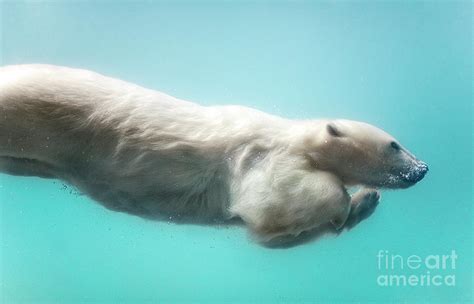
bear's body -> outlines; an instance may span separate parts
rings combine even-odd
[[[426,171],[426,166],[401,147],[399,157],[388,156],[380,152],[380,147],[395,142],[391,136],[367,124],[348,121],[291,121],[248,108],[236,106],[205,107],[88,71],[45,65],[4,66],[0,71],[0,171],[13,174],[61,178],[109,208],[149,218],[201,223],[219,222],[241,217],[262,240],[291,235],[329,224],[339,228],[362,217],[362,209],[374,209],[379,198],[377,192],[362,190],[364,195],[352,202],[345,186],[352,185],[405,187],[415,183]]]

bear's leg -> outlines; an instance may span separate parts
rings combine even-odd
[[[351,229],[352,228],[363,220],[369,217],[375,210],[379,202],[380,194],[377,190],[373,189],[366,188],[362,188],[352,196],[351,201],[351,208],[348,219],[346,221],[343,228]]]
[[[262,243],[269,247],[289,247],[316,239],[328,233],[338,232],[342,230],[346,223],[351,209],[351,198],[344,188],[335,183],[331,185],[327,184],[320,189],[316,189],[316,196],[318,197],[311,201],[310,206],[294,206],[302,212],[296,216],[291,216],[292,212],[288,209],[284,212],[275,216],[271,216],[272,221],[265,220],[260,227],[254,230]],[[289,205],[294,205],[295,201],[288,201]],[[317,188],[317,184],[313,184],[313,188]],[[324,185],[324,181],[319,180],[321,184]],[[263,219],[268,219],[268,216],[264,216]],[[324,192],[324,196],[319,194]],[[268,210],[266,215],[270,215]]]
[[[335,176],[326,172],[301,173],[297,171],[294,175],[287,174],[271,186],[255,185],[255,181],[239,198],[241,199],[232,206],[231,212],[242,219],[250,227],[257,239],[264,243],[268,242],[276,238],[295,238],[303,232],[319,227],[331,226],[336,228],[342,229],[350,213],[350,196]],[[266,188],[272,191],[261,191]]]
[[[13,175],[26,176],[36,176],[46,178],[55,178],[53,166],[33,159],[11,157],[9,156],[0,156],[0,172],[1,172]]]

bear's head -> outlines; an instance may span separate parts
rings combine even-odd
[[[306,139],[305,150],[313,166],[322,170],[326,170],[334,173],[347,185],[363,185],[371,187],[396,188],[408,188],[422,179],[428,171],[427,164],[419,160],[398,142],[395,138],[383,131],[367,123],[345,120],[319,121],[316,134],[311,134],[312,140]]]

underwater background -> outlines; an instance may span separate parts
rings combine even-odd
[[[54,1],[1,1],[1,65],[28,63],[47,63],[88,69],[203,104],[241,104],[293,119],[345,118],[369,122],[387,131],[431,167],[424,181],[409,189],[383,192],[381,202],[373,216],[351,231],[288,249],[269,249],[252,242],[243,228],[194,226],[147,221],[133,216],[109,211],[60,181],[0,174],[0,303],[297,303],[380,302],[471,303],[473,286],[472,136],[472,2],[466,1],[281,2],[251,1],[196,2]],[[455,285],[405,286],[383,285],[383,276],[400,275],[455,277]],[[384,260],[394,254],[406,259],[413,254],[431,260],[417,269],[396,267],[387,270]],[[432,269],[436,256],[451,255],[455,251],[456,263]]]

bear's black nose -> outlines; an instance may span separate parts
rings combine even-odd
[[[429,168],[427,164],[423,162],[420,161],[409,173],[404,176],[407,181],[411,183],[415,183],[418,182],[423,179],[426,174],[429,170]]]

